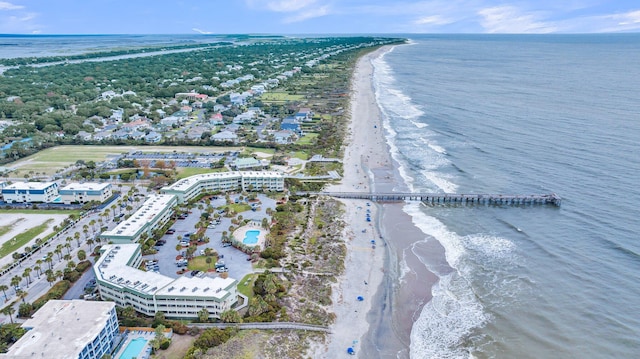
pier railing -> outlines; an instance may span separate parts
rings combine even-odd
[[[364,199],[380,202],[405,201],[419,201],[432,204],[491,204],[508,205],[531,204],[548,204],[558,206],[561,204],[561,198],[554,193],[548,194],[522,194],[518,195],[500,194],[463,194],[441,193],[386,193],[346,192],[302,192],[298,195],[324,195],[339,198]]]

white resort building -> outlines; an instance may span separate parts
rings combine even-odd
[[[196,175],[182,179],[171,185],[161,189],[161,193],[177,195],[179,203],[187,202],[196,197],[203,191],[212,192],[220,191],[222,192],[243,190],[241,191],[273,191],[280,192],[284,190],[284,176],[281,172],[268,171],[270,172],[254,171],[234,171],[232,172],[218,172]]]
[[[106,302],[75,300],[50,300],[34,314],[32,318],[23,323],[22,327],[28,330],[19,340],[10,347],[7,353],[0,354],[0,358],[62,358],[99,359],[111,351],[114,340],[118,334],[118,324],[114,302]]]
[[[59,190],[59,194],[63,203],[67,204],[74,203],[84,203],[92,201],[96,201],[102,203],[111,197],[113,193],[112,190],[112,185],[109,183],[92,183],[88,182],[86,183],[76,183],[70,184],[60,189]]]
[[[162,195],[150,195],[140,208],[130,217],[124,221],[119,223],[115,228],[101,233],[100,238],[109,243],[121,244],[138,242],[141,236],[146,233],[148,236],[152,236],[154,230],[161,227],[169,221],[173,213],[173,209],[177,202],[177,197],[173,195],[160,194]]]
[[[41,202],[47,203],[53,201],[58,198],[58,184],[55,182],[17,182],[2,188],[2,194],[5,202],[10,203],[18,202],[18,203]]]
[[[221,313],[232,308],[237,301],[237,281],[231,278],[187,277],[172,278],[158,273],[148,272],[138,269],[142,262],[141,246],[137,244],[123,244],[119,245],[106,245],[101,248],[102,254],[93,267],[99,292],[103,300],[110,300],[120,307],[132,306],[137,312],[150,316],[154,316],[156,312],[163,312],[168,318],[191,319],[198,317],[198,313],[205,307],[209,313],[209,318],[220,318]]]

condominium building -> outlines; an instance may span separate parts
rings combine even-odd
[[[21,326],[29,331],[10,347],[7,353],[0,354],[0,358],[62,358],[99,359],[111,351],[115,339],[118,334],[118,324],[114,302],[106,302],[75,300],[50,300],[35,313],[32,318],[25,321]]]
[[[74,203],[84,203],[92,201],[96,201],[102,203],[111,197],[113,193],[112,190],[112,185],[109,183],[88,183],[76,183],[70,184],[60,189],[59,190],[59,194],[63,203],[67,204]]]
[[[231,278],[187,277],[172,278],[158,273],[148,272],[138,269],[142,263],[141,248],[139,244],[123,244],[119,245],[106,245],[101,248],[102,254],[93,267],[99,292],[103,300],[109,300],[122,307],[131,306],[138,312],[152,317],[158,312],[163,312],[167,317],[182,319],[195,319],[203,308],[207,309],[210,318],[220,318],[221,313],[232,308],[237,301],[237,281]]]
[[[173,209],[177,203],[177,197],[173,195],[162,194],[160,195],[150,195],[140,208],[132,215],[124,221],[119,223],[115,228],[101,233],[100,238],[106,242],[119,244],[132,243],[138,242],[143,234],[152,235],[153,231],[165,225],[170,219],[173,213]]]
[[[46,203],[55,201],[58,197],[58,184],[55,182],[17,182],[2,188],[2,194],[5,202],[12,203],[16,202],[18,203],[41,202]]]
[[[204,191],[209,192],[214,192],[219,191],[223,192],[244,190],[242,191],[275,191],[279,192],[284,191],[284,176],[281,172],[241,171],[235,171],[231,172],[219,172],[196,175],[182,179],[169,186],[162,188],[161,193],[177,195],[179,203],[187,202],[196,197]]]

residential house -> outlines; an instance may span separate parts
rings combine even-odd
[[[83,141],[86,141],[91,140],[92,136],[92,134],[85,131],[79,131],[76,135],[75,137]]]
[[[157,143],[161,141],[162,139],[162,135],[154,131],[152,131],[144,137],[145,142],[152,143]]]
[[[296,118],[292,117],[288,117],[284,119],[283,119],[281,123],[280,128],[282,130],[288,130],[293,131],[297,133],[302,133],[300,123]]]
[[[223,130],[211,136],[212,141],[213,140],[220,141],[231,141],[235,142],[238,138],[236,134],[232,132],[227,130]]]
[[[283,130],[281,131],[277,131],[273,133],[274,141],[279,144],[286,144],[294,142],[297,138],[295,133],[293,131],[287,130]]]

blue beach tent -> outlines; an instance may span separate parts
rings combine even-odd
[[[358,301],[362,301],[365,299],[361,296],[358,296],[357,299]]]
[[[350,355],[355,355],[355,350],[351,347],[350,346],[347,350],[347,353]]]

